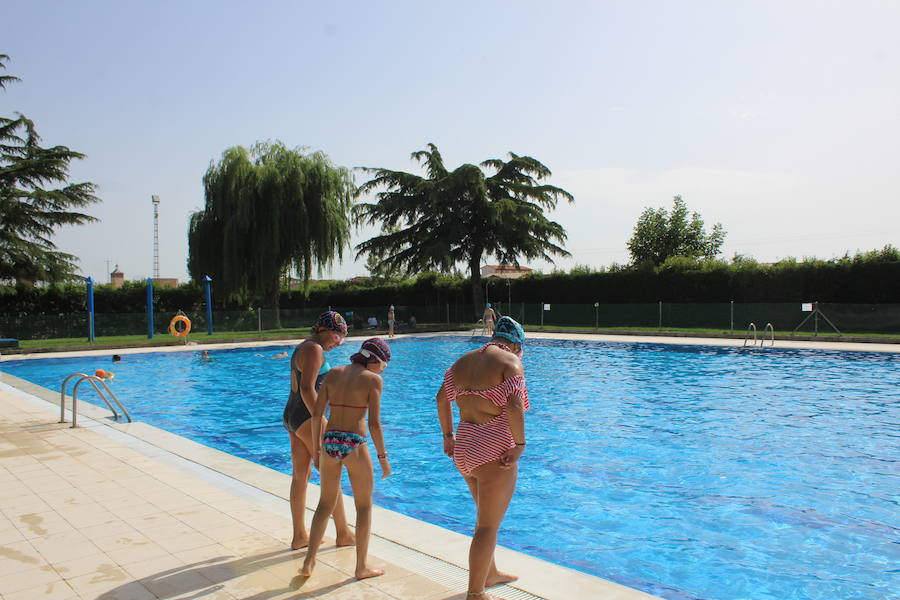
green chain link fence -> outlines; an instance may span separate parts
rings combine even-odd
[[[833,333],[832,324],[842,333],[900,333],[900,304],[818,304],[818,313],[813,314],[798,303],[694,303],[581,304],[494,302],[493,307],[499,314],[507,314],[530,327],[574,327],[586,329],[636,328],[643,329],[708,329],[739,332],[746,331],[752,321],[761,331],[768,322],[778,331],[792,331],[805,321],[797,333]],[[324,308],[274,310],[253,308],[245,311],[218,311],[213,314],[215,332],[244,332],[289,329],[306,330]],[[0,315],[0,336],[24,340],[87,337],[87,317],[85,313],[30,316]],[[413,320],[417,327],[472,327],[482,313],[470,304],[436,304],[412,306],[396,305],[397,331],[411,330]],[[147,335],[146,313],[96,313],[95,318],[95,336]],[[344,315],[353,331],[370,329],[370,319],[375,319],[378,329],[386,328],[387,307],[334,306]],[[206,314],[203,310],[185,313],[192,323],[192,336],[206,335]],[[166,335],[172,314],[155,313],[154,334]]]

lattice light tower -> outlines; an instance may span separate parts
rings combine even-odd
[[[154,258],[153,259],[153,279],[158,280],[160,276],[159,273],[159,250],[158,227],[159,206],[160,200],[159,195],[151,195],[154,212],[154,228],[153,251]]]

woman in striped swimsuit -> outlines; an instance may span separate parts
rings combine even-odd
[[[467,600],[491,600],[484,588],[517,580],[516,576],[499,572],[493,562],[498,530],[515,489],[519,458],[525,450],[524,412],[530,407],[521,358],[525,332],[518,323],[509,317],[503,317],[496,322],[493,339],[487,344],[460,357],[447,371],[437,397],[438,413],[444,438],[444,452],[451,457],[468,485],[476,505],[477,519],[469,556],[469,579]],[[460,421],[454,437],[452,402],[456,402],[460,412]]]

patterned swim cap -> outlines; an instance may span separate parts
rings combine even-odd
[[[391,360],[391,352],[387,344],[381,338],[375,337],[363,342],[359,351],[350,357],[351,362],[355,362],[363,365],[376,361],[380,361],[386,364]]]
[[[326,311],[319,315],[312,329],[313,334],[323,331],[336,331],[342,335],[346,336],[348,329],[345,319],[337,311]]]
[[[523,327],[517,322],[509,316],[503,316],[496,322],[494,329],[494,336],[506,339],[521,346],[525,340],[525,335]]]

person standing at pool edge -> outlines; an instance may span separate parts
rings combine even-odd
[[[498,531],[516,486],[519,459],[525,448],[524,412],[530,409],[522,361],[524,331],[520,324],[506,315],[497,321],[493,337],[485,346],[462,355],[445,373],[444,380],[436,398],[445,454],[451,457],[469,488],[476,506],[477,518],[469,555],[469,576],[467,600],[492,600],[485,588],[514,581],[518,577],[497,570],[494,559]],[[456,402],[460,413],[460,421],[455,435],[451,402]]]
[[[494,330],[494,324],[496,320],[496,314],[492,307],[491,303],[486,303],[483,313],[482,322],[483,320],[483,325],[486,335],[493,336]]]
[[[346,322],[340,314],[334,311],[326,311],[320,315],[312,328],[311,335],[297,346],[290,359],[291,390],[283,415],[283,423],[289,434],[292,465],[292,478],[290,492],[290,505],[293,525],[292,550],[305,547],[310,540],[305,524],[306,494],[312,466],[313,446],[311,417],[316,404],[318,391],[330,367],[324,353],[329,351],[341,344],[347,332]],[[342,501],[338,501],[334,508],[337,546],[346,546],[355,544],[354,534],[350,531]]]
[[[395,310],[393,305],[390,305],[387,315],[388,331],[389,337],[392,338],[394,337],[395,317]]]
[[[384,479],[391,474],[380,422],[381,376],[391,358],[390,348],[378,337],[364,341],[359,351],[350,357],[350,365],[333,369],[326,378],[312,417],[315,461],[320,470],[321,490],[320,499],[311,527],[308,552],[300,572],[300,576],[311,576],[314,567],[317,551],[323,537],[328,517],[341,495],[340,482],[342,465],[346,466],[351,482],[356,509],[356,556],[355,578],[359,580],[384,575],[384,570],[368,567],[367,554],[371,520],[374,479],[372,463],[366,441],[365,417],[368,411],[368,425]],[[330,413],[324,433],[320,424],[326,408],[330,403]]]

